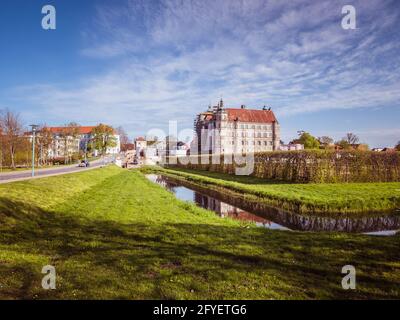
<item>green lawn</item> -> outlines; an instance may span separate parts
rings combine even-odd
[[[212,213],[176,199],[171,193],[150,182],[138,171],[127,171],[113,166],[79,173],[0,185],[0,298],[44,299],[48,298],[171,299],[263,299],[400,298],[400,237],[376,237],[330,233],[323,234],[275,231],[242,224],[237,221],[218,218]],[[341,267],[349,263],[357,268],[357,290],[343,290],[341,286]],[[57,289],[48,291],[41,288],[41,267],[48,264],[55,265],[57,273]]]
[[[363,183],[299,184],[270,181],[248,176],[238,176],[206,171],[173,168],[149,167],[142,170],[144,172],[158,172],[181,179],[208,187],[217,189],[221,187],[248,197],[256,200],[263,201],[271,205],[290,210],[307,213],[327,213],[331,212],[340,213],[356,213],[372,211],[392,211],[400,208],[400,182],[386,183]]]

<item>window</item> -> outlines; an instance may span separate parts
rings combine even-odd
[[[261,145],[261,141],[258,141],[258,145],[260,146]]]

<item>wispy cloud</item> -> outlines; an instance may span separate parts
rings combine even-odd
[[[229,106],[244,104],[258,107],[266,104],[272,106],[280,117],[331,109],[385,107],[399,107],[400,95],[399,11],[393,10],[397,1],[352,1],[357,10],[358,30],[342,30],[341,25],[341,8],[347,1],[278,1],[244,0],[210,1],[206,0],[178,1],[171,0],[151,1],[127,1],[125,6],[108,5],[98,7],[91,28],[82,33],[85,45],[80,52],[86,57],[100,60],[111,59],[115,62],[110,70],[80,79],[74,84],[27,86],[15,89],[8,94],[35,105],[42,112],[59,119],[66,118],[99,120],[125,124],[133,131],[145,131],[151,127],[165,125],[168,120],[180,120],[187,126],[191,126],[194,114],[222,95]]]

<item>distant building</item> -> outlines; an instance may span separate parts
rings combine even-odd
[[[137,137],[134,141],[136,153],[136,156],[139,158],[143,158],[145,155],[145,151],[147,147],[147,142],[145,138],[141,137]]]
[[[243,105],[239,108],[225,108],[222,98],[216,107],[209,107],[208,110],[197,115],[194,124],[195,138],[190,149],[192,154],[217,153],[215,154],[232,153],[247,153],[278,150],[280,143],[280,126],[273,112],[265,107],[262,110],[248,109]]]
[[[397,151],[396,148],[392,148],[386,147],[387,148],[383,148],[382,152],[396,152]]]
[[[66,127],[48,127],[53,136],[53,142],[51,147],[48,151],[48,156],[51,158],[57,158],[72,154],[86,151],[90,142],[93,138],[92,130],[96,127],[94,126],[77,126],[77,134],[74,136],[65,136],[64,134]],[[116,146],[114,147],[107,148],[106,153],[109,154],[116,154],[120,152],[120,138],[118,134],[114,134],[114,138],[116,139]],[[98,151],[93,149],[93,154],[97,155]]]
[[[289,144],[282,144],[279,146],[279,150],[284,151],[300,150],[304,150],[304,146],[305,145],[296,143],[293,143]]]

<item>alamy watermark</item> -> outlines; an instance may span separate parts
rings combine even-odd
[[[42,19],[41,24],[43,29],[46,30],[55,30],[56,28],[56,10],[54,6],[52,5],[45,5],[44,7],[43,5],[41,12],[45,15]]]
[[[342,274],[346,274],[342,279],[341,285],[344,290],[348,290],[350,289],[355,290],[356,288],[356,268],[352,265],[346,265],[342,267]]]
[[[344,30],[355,29],[356,29],[356,10],[354,6],[350,5],[346,5],[342,7],[342,11],[340,12],[345,15],[342,19],[341,21],[341,25]]]
[[[41,273],[46,274],[42,279],[42,288],[46,290],[53,289],[53,290],[56,289],[56,271],[55,267],[50,265],[45,265],[47,266],[43,266]]]

